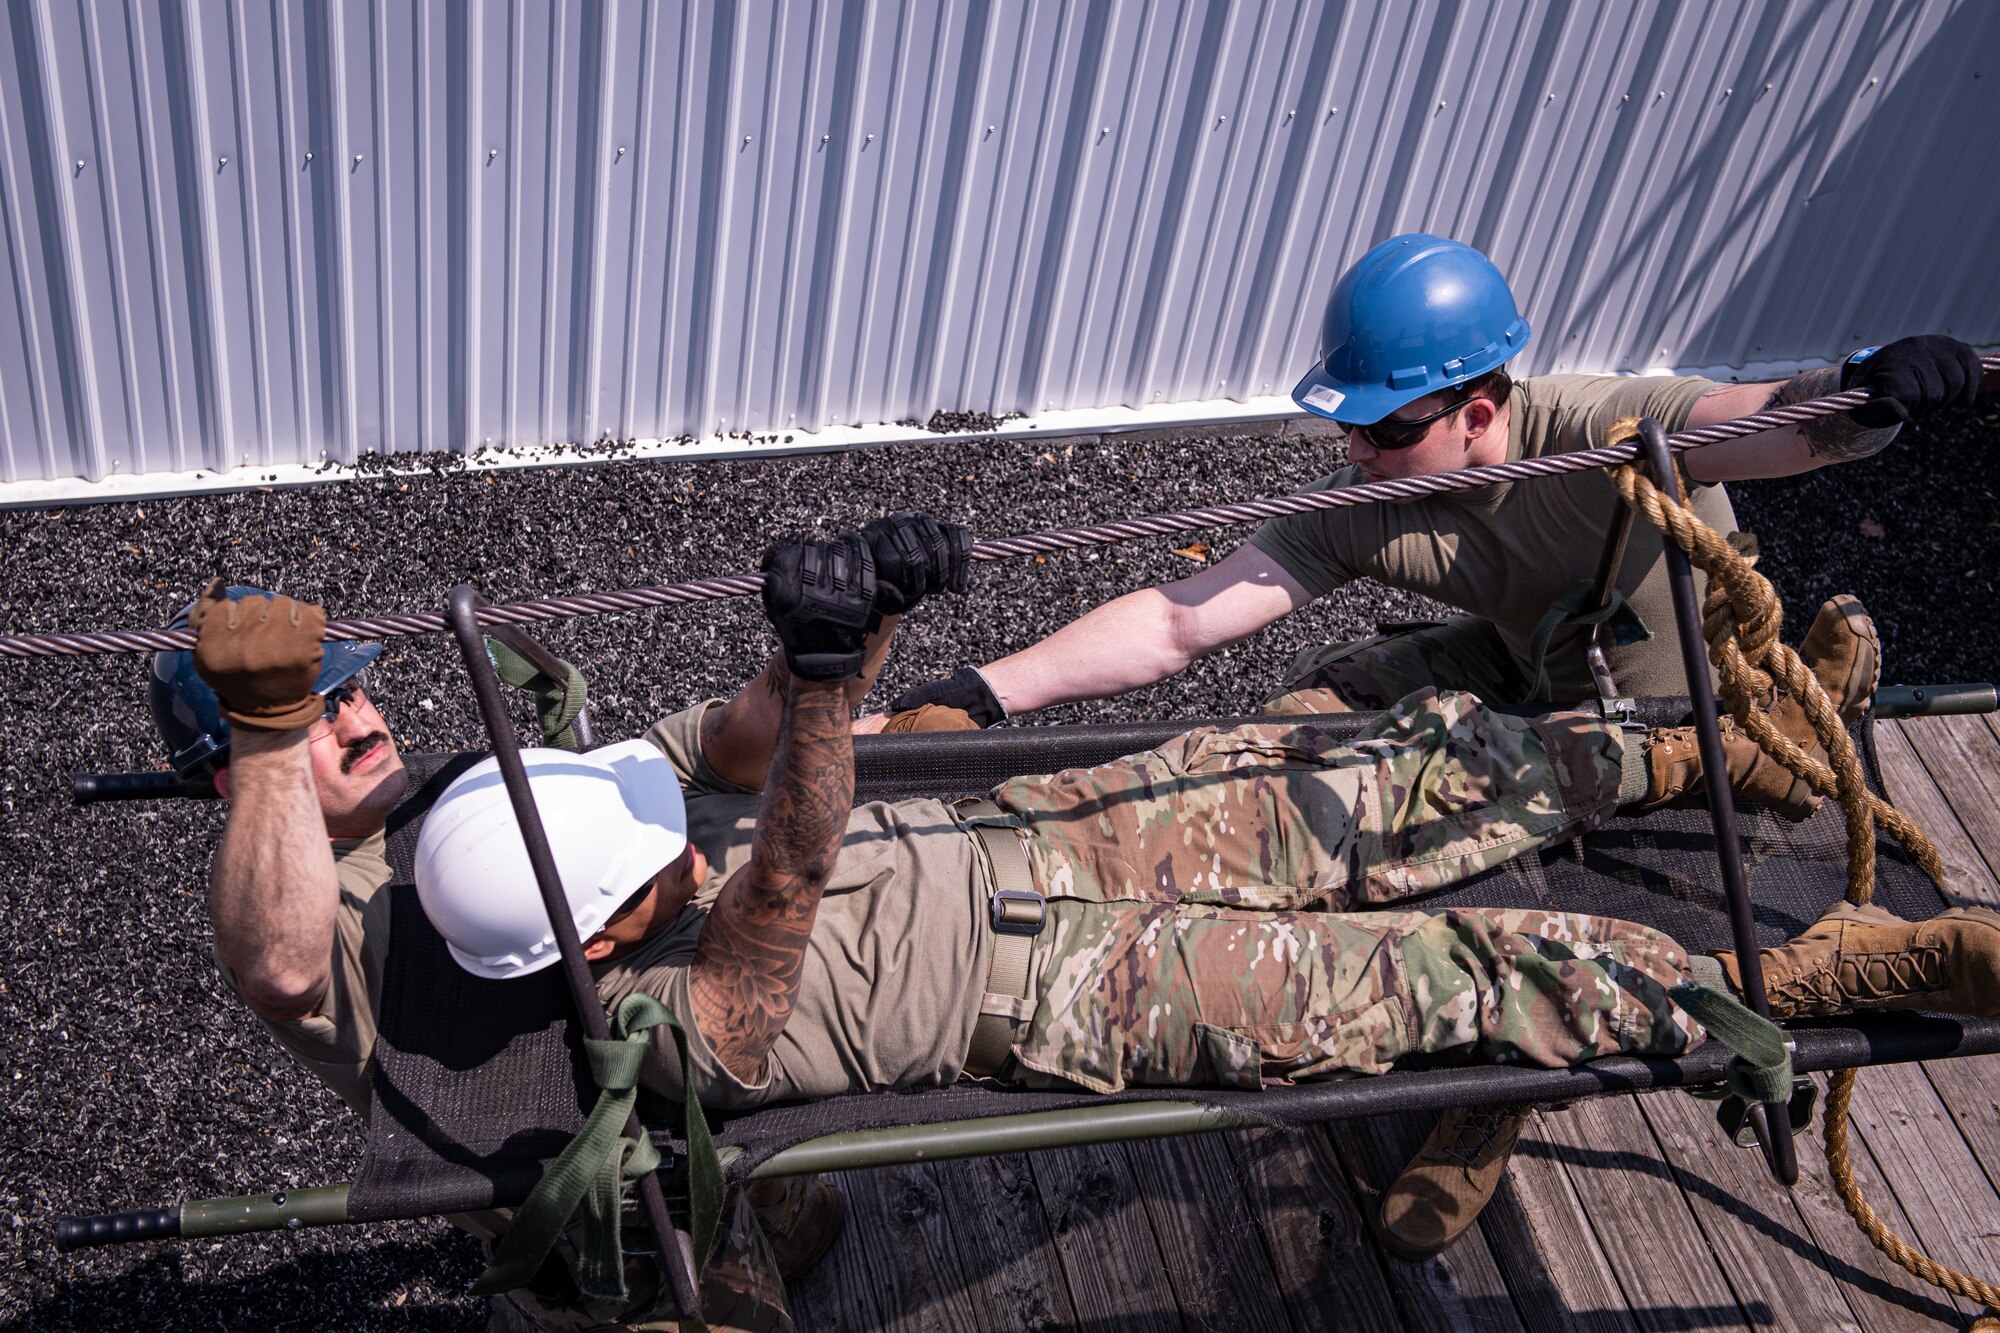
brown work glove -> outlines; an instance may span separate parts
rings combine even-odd
[[[312,690],[322,664],[325,615],[322,607],[280,596],[251,596],[232,601],[226,598],[224,582],[218,577],[206,588],[189,615],[189,626],[199,634],[194,654],[197,671],[217,694],[222,713],[233,725],[258,730],[290,730],[306,726],[323,714],[323,698]]]
[[[903,733],[978,730],[980,726],[963,710],[935,704],[926,704],[894,714],[882,729],[884,734]]]

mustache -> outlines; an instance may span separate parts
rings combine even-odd
[[[385,731],[375,731],[348,744],[343,751],[340,766],[342,774],[351,773],[353,767],[358,763],[378,744],[387,745],[391,739]]]

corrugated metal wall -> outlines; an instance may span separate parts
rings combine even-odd
[[[352,0],[6,0],[0,42],[0,458],[5,480],[186,470],[418,450],[924,419],[935,408],[1012,412],[1282,394],[1312,355],[1319,300],[1344,264],[1385,234],[1427,228],[1480,245],[1508,272],[1537,330],[1528,368],[1766,367],[1837,355],[1857,343],[1930,327],[1999,343],[2000,4],[1979,0],[1770,3],[1015,0],[524,0],[511,4]]]

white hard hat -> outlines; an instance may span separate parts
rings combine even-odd
[[[677,773],[657,748],[643,739],[578,754],[554,749],[524,749],[521,756],[580,939],[588,940],[629,897],[681,854],[687,843],[685,810]],[[475,975],[498,980],[528,975],[559,960],[558,947],[496,759],[487,758],[456,779],[428,812],[419,837],[415,868],[419,902],[458,963]]]

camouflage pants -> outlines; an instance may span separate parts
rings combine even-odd
[[[1484,699],[1504,703],[1524,702],[1531,691],[1492,622],[1464,614],[1440,623],[1404,628],[1357,641],[1327,644],[1301,653],[1287,673],[1284,688],[1265,702],[1260,711],[1269,714],[1326,713],[1381,709],[1421,688],[1468,691]]]
[[[1035,959],[1031,1014],[1017,1034],[1009,1076],[1024,1084],[1118,1091],[1129,1084],[1238,1086],[1383,1070],[1402,1054],[1472,1045],[1488,1058],[1557,1066],[1616,1052],[1679,1053],[1701,1032],[1667,1002],[1666,990],[1686,976],[1686,952],[1645,926],[1585,915],[1513,910],[1355,911],[1440,887],[1599,822],[1617,804],[1624,739],[1592,714],[1574,713],[1524,719],[1492,714],[1469,695],[1421,692],[1402,701],[1352,744],[1310,725],[1276,722],[1191,732],[1155,750],[1094,768],[1002,783],[993,800],[1020,821],[1031,869],[1051,908]]]

